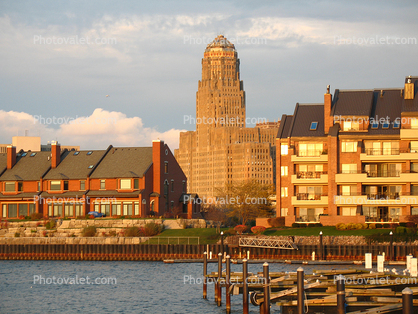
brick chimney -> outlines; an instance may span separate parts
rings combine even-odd
[[[405,86],[404,99],[407,100],[413,100],[414,98],[414,83],[412,81],[410,76],[406,79]]]
[[[13,145],[8,145],[7,148],[7,169],[12,169],[16,162],[16,147],[12,146]]]
[[[329,128],[333,126],[333,117],[331,116],[332,96],[330,93],[330,85],[327,86],[327,91],[324,95],[324,130],[325,134],[328,134],[329,130]]]
[[[60,163],[60,159],[61,151],[59,142],[53,141],[51,143],[51,167],[52,169],[56,168],[59,164]]]
[[[153,192],[158,192],[156,193],[162,194],[162,174],[164,174],[164,166],[162,160],[163,155],[164,141],[157,140],[153,140],[152,144],[153,152]]]

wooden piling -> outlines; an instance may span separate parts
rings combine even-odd
[[[218,296],[217,300],[217,304],[220,308],[221,305],[222,295],[222,288],[221,284],[222,274],[222,257],[223,255],[220,251],[218,254],[218,271],[217,290],[217,296]]]
[[[248,295],[248,284],[247,280],[248,276],[248,268],[247,259],[243,259],[243,314],[248,314],[249,310]]]
[[[403,314],[412,314],[413,312],[413,291],[409,288],[405,288],[402,292],[402,304]]]
[[[297,314],[304,314],[304,272],[303,268],[299,267],[297,270]]]
[[[226,284],[225,288],[226,296],[226,312],[229,314],[231,311],[231,297],[229,291],[230,287],[230,283],[231,277],[230,278],[231,273],[230,266],[230,257],[231,256],[227,255],[225,261],[226,259]]]
[[[207,299],[207,252],[204,252],[203,255],[203,299]]]
[[[268,263],[264,263],[263,266],[264,287],[264,300],[263,304],[264,310],[264,314],[270,314],[270,292],[269,265]]]
[[[344,276],[340,275],[337,278],[337,314],[344,314],[346,313],[345,308],[345,280]]]

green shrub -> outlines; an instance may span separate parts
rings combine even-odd
[[[83,227],[82,236],[85,237],[94,237],[96,235],[96,231],[97,231],[95,226],[89,226],[84,228]]]
[[[253,226],[251,229],[252,233],[256,234],[257,235],[262,233],[267,229],[263,226]]]
[[[355,223],[355,229],[358,230],[359,230],[363,229],[363,225],[361,223],[357,223],[356,225]]]
[[[31,229],[31,233],[36,233],[37,231],[38,230]]]
[[[378,229],[382,228],[382,224],[378,223],[376,224],[375,225],[377,229]]]
[[[347,226],[347,230],[355,230],[356,228],[356,224],[352,223],[348,223]]]
[[[406,222],[402,222],[398,224],[400,225],[399,226],[403,227],[407,227],[407,223]]]
[[[157,235],[163,231],[164,230],[164,226],[161,224],[157,224],[153,222],[149,223],[147,223],[144,227],[144,236],[152,236]]]
[[[362,229],[368,229],[368,224],[364,223],[362,225]]]
[[[48,221],[45,225],[46,229],[51,230],[49,229],[54,229],[56,226],[56,221],[52,220],[50,221]]]
[[[306,228],[307,226],[307,224],[305,223],[299,223],[298,226],[300,228]]]
[[[391,228],[391,224],[383,224],[383,228],[388,229],[390,229]]]
[[[396,228],[396,234],[402,234],[406,233],[406,227],[400,226]]]
[[[408,235],[412,235],[415,234],[415,229],[413,228],[406,228],[406,232]]]
[[[369,229],[376,229],[376,224],[369,224],[368,228],[369,226]]]
[[[339,230],[345,230],[346,229],[346,225],[343,223],[339,223],[336,225],[336,229]]]
[[[299,224],[297,223],[293,223],[292,226],[292,228],[299,228]]]
[[[242,234],[248,230],[248,227],[244,225],[238,225],[234,227],[234,229],[238,234]]]
[[[33,213],[30,215],[30,219],[33,220],[39,220],[43,218],[43,214],[41,213]]]
[[[229,236],[236,235],[237,233],[235,229],[233,228],[229,228],[228,230],[224,231],[224,236]]]

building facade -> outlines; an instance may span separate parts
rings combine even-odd
[[[50,153],[45,151],[16,153],[16,147],[8,146],[6,154],[0,154],[0,204],[3,218],[16,218],[37,212],[49,217],[66,217],[73,218],[86,215],[90,211],[97,211],[110,216],[133,216],[140,217],[173,215],[189,218],[199,216],[198,208],[188,201],[186,190],[187,179],[169,148],[162,140],[153,141],[152,147],[116,147],[110,146],[105,150],[76,151],[62,150],[58,143],[52,142]]]
[[[196,96],[196,131],[181,132],[180,137],[179,149],[174,151],[176,158],[188,179],[188,190],[195,192],[202,197],[215,197],[217,189],[222,188],[227,184],[255,178],[260,183],[275,184],[275,139],[277,134],[279,123],[267,122],[258,124],[253,128],[246,128],[246,115],[245,94],[239,68],[240,62],[234,46],[224,36],[220,35],[206,47],[202,61],[202,79],[198,84],[198,90]]]
[[[276,210],[277,216],[283,216],[288,226],[294,223],[321,223],[325,225],[334,225],[338,223],[388,223],[405,221],[409,215],[418,215],[418,77],[406,77],[404,88],[364,90],[337,90],[331,95],[328,87],[322,104],[296,104],[294,115],[283,115],[277,139],[277,182],[276,189],[277,197]]]

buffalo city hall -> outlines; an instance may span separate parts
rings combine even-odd
[[[236,183],[252,179],[264,184],[275,184],[275,142],[280,122],[267,122],[257,123],[254,128],[246,128],[246,117],[245,94],[243,83],[240,79],[239,60],[234,45],[221,35],[216,38],[206,47],[202,61],[202,80],[198,82],[198,90],[196,94],[196,131],[180,132],[179,148],[175,152],[175,156],[188,179],[188,191],[192,191],[202,197],[215,197],[218,188],[224,188],[226,184]]]

